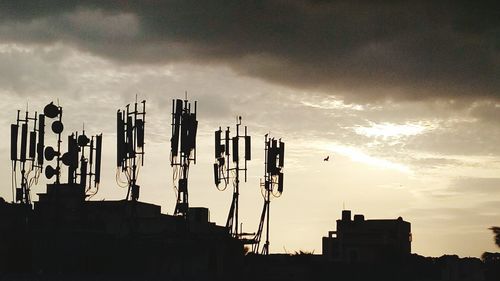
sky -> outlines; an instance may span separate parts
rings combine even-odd
[[[0,136],[8,136],[18,110],[41,111],[51,100],[63,106],[65,133],[84,130],[89,134],[104,133],[103,173],[99,192],[92,200],[117,200],[125,198],[127,192],[115,182],[116,110],[138,99],[147,101],[146,157],[137,182],[141,185],[140,200],[160,205],[164,213],[173,214],[175,203],[169,154],[171,99],[183,98],[187,90],[189,100],[198,100],[197,163],[190,170],[190,205],[209,207],[212,222],[224,225],[231,200],[231,191],[218,192],[213,183],[214,131],[219,127],[234,126],[239,115],[252,138],[252,159],[248,164],[248,181],[241,184],[240,217],[245,232],[256,232],[263,201],[258,184],[264,173],[264,135],[268,133],[286,142],[284,193],[271,202],[271,252],[321,251],[321,238],[334,228],[343,208],[362,214],[368,219],[401,217],[412,224],[412,252],[428,256],[455,254],[462,256],[479,256],[486,251],[498,251],[489,227],[500,224],[500,110],[500,7],[496,1],[330,1],[280,0],[258,1],[1,1],[0,13]],[[0,145],[0,196],[11,200],[11,168],[8,137]],[[32,193],[44,193],[47,181],[42,177]],[[47,136],[47,144],[55,144],[55,136]]]

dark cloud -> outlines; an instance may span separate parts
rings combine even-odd
[[[125,63],[166,63],[178,61],[225,64],[242,74],[293,87],[312,89],[341,95],[366,102],[386,99],[411,100],[441,97],[445,99],[478,98],[500,99],[500,21],[498,1],[465,2],[431,1],[427,2],[361,1],[355,3],[347,1],[186,1],[27,1],[3,1],[0,5],[0,38],[4,41],[48,44],[61,41],[87,51]]]
[[[491,102],[483,102],[481,103],[476,103],[471,106],[469,112],[470,110],[470,116],[478,119],[479,121],[493,124],[496,127],[500,119],[500,104],[495,103]]]
[[[4,52],[0,49],[0,91],[14,92],[24,96],[35,91],[39,93],[43,93],[59,91],[68,86],[68,82],[66,78],[64,69],[61,69],[60,64],[62,57],[62,53],[66,52],[60,48],[50,48],[43,50],[31,51],[17,50]]]

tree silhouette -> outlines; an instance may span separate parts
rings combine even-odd
[[[494,240],[495,240],[495,244],[499,247],[500,247],[500,227],[492,227],[488,229],[492,230],[495,235]]]

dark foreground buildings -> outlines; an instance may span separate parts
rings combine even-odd
[[[447,280],[479,281],[486,280],[500,280],[500,260],[494,254],[484,261],[474,258],[459,258],[455,256],[445,256],[438,258],[429,258],[411,254],[410,224],[401,219],[387,220],[367,220],[358,214],[352,218],[350,212],[344,211],[341,219],[337,221],[337,230],[323,238],[323,255],[307,253],[261,255],[245,254],[243,243],[231,236],[225,228],[210,222],[208,208],[191,208],[187,221],[182,217],[162,214],[159,206],[135,201],[87,201],[80,185],[63,184],[47,186],[47,193],[39,194],[39,201],[34,203],[34,207],[0,201],[0,280],[241,280],[399,280]]]
[[[209,221],[209,211],[205,208],[191,208],[187,221],[182,216],[173,216],[162,214],[159,206],[136,201],[86,201],[83,186],[76,184],[48,184],[47,193],[39,194],[39,201],[35,202],[33,210],[29,206],[18,204],[0,203],[0,273],[8,274],[33,274],[37,276],[85,276],[89,274],[108,275],[121,279],[136,276],[153,278],[168,277],[177,280],[212,280],[229,278],[233,269],[241,267],[243,260],[243,246],[238,240],[231,237],[224,228]]]

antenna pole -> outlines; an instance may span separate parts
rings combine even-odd
[[[62,139],[61,141],[61,133],[58,133],[57,147],[56,164],[56,184],[60,184],[60,169],[61,155],[60,155]],[[58,104],[59,112],[59,122],[62,122],[62,116],[63,112],[62,111],[62,106],[61,108]],[[58,103],[59,105],[59,101],[58,99]]]
[[[270,202],[271,204],[270,197],[270,190],[267,190],[266,193],[267,206],[266,223],[266,241],[264,245],[262,254],[267,255],[269,254],[269,249],[270,241],[269,243],[270,219]]]
[[[134,189],[136,185],[136,168],[137,170],[136,161],[137,140],[137,126],[136,128],[137,120],[137,94],[136,96],[136,101],[134,104],[134,108],[133,117],[134,123],[131,129],[133,130],[132,145],[133,149],[132,162],[132,173],[131,184],[130,188]],[[131,195],[132,202],[133,201],[137,201],[137,195],[136,197],[133,191]]]
[[[239,151],[238,149],[233,153],[236,153],[236,164],[235,169],[236,173],[235,184],[234,192],[235,210],[234,217],[235,223],[234,221],[235,229],[235,234],[237,238],[239,234],[238,229],[239,222],[238,219],[238,213],[239,205],[238,207],[239,193],[239,170],[240,172],[239,163]],[[238,121],[237,119],[236,130],[236,142],[238,142],[240,137],[239,132],[239,128],[241,124],[241,118],[240,116]]]
[[[21,161],[20,165],[21,171],[21,190],[22,194],[21,203],[28,203],[27,198],[27,194],[26,196],[27,190],[26,172],[25,169],[26,159],[22,159],[21,157],[20,161]],[[27,127],[28,119],[28,111],[26,111],[25,120],[21,120],[23,124],[24,123]],[[21,145],[25,147],[26,145],[27,144],[23,144],[21,140]],[[27,109],[25,110],[28,110],[28,105],[27,103]],[[24,132],[21,133],[24,134]]]
[[[226,228],[233,237],[239,238],[243,235],[241,231],[239,217],[239,197],[240,171],[244,171],[244,181],[247,182],[247,163],[250,159],[250,138],[247,134],[247,128],[245,125],[245,135],[240,135],[240,127],[242,124],[242,120],[241,116],[238,116],[236,122],[236,136],[230,138],[230,129],[229,125],[225,131],[224,139],[222,136],[222,130],[220,126],[216,133],[215,140],[216,162],[214,165],[215,184],[220,191],[225,190],[232,179],[233,191],[233,195],[226,223]],[[239,142],[240,138],[244,138],[245,142],[245,159],[244,168],[241,168],[239,150],[240,147]],[[224,182],[224,187],[219,189],[219,186],[221,178]],[[234,168],[231,168],[231,162],[234,163]],[[220,143],[224,141],[224,145]],[[232,162],[231,160],[231,153],[232,154]],[[233,175],[230,174],[234,171]],[[232,150],[230,147],[232,144]]]
[[[269,227],[270,205],[270,191],[272,188],[272,179],[269,175],[268,171],[268,167],[266,167],[270,164],[267,162],[267,157],[269,153],[269,149],[271,142],[270,138],[268,141],[266,134],[266,139],[265,143],[266,149],[266,159],[265,170],[266,168],[265,175],[265,199],[264,197],[266,209],[265,207],[266,212],[265,216],[266,220],[266,241],[263,247],[262,252],[263,255],[268,255],[269,253]]]
[[[264,182],[260,182],[260,187],[264,189],[263,195],[264,199],[264,204],[262,212],[258,230],[253,240],[253,252],[258,254],[261,236],[265,223],[266,231],[266,240],[263,246],[261,254],[268,255],[270,243],[269,239],[270,225],[270,210],[271,196],[275,197],[279,197],[283,190],[283,175],[282,171],[284,163],[284,143],[279,140],[279,147],[277,139],[269,138],[267,134],[265,136],[264,178]],[[277,190],[273,190],[276,188],[277,186]]]

